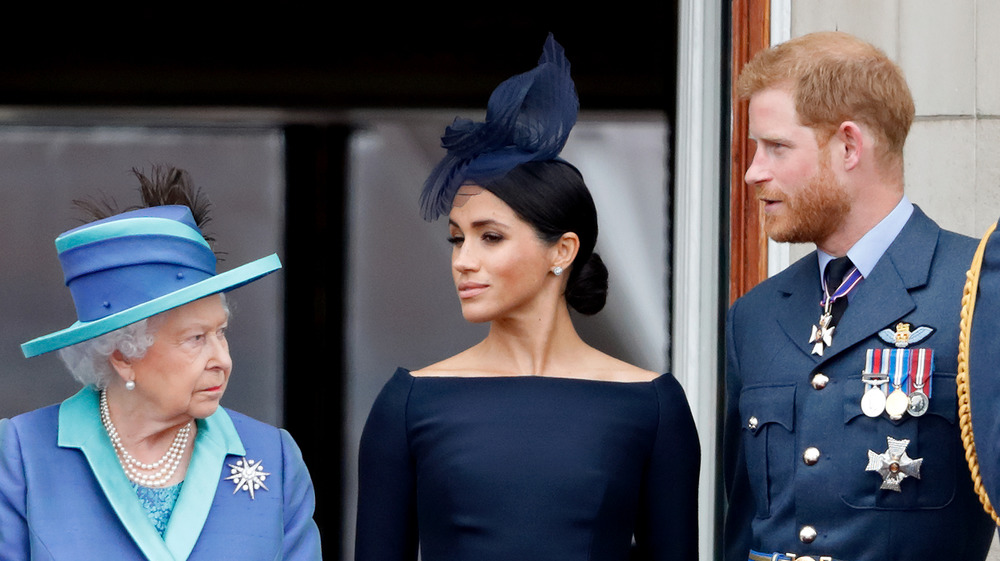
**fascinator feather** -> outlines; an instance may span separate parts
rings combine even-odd
[[[119,213],[110,202],[81,204],[101,218],[60,234],[55,241],[58,257],[77,312],[77,321],[68,327],[21,344],[24,357],[31,357],[80,343],[207,296],[232,290],[270,274],[281,267],[278,255],[272,254],[224,272],[217,272],[217,258],[201,229],[208,219],[208,201],[192,186],[186,172],[174,169],[155,168],[152,181],[133,169],[139,179],[144,204]]]
[[[420,199],[423,218],[430,221],[450,212],[453,200],[460,186],[465,183],[474,183],[501,177],[520,164],[531,161],[555,160],[563,148],[577,117],[579,102],[570,73],[570,66],[563,49],[549,33],[538,64],[533,70],[512,77],[501,83],[489,97],[485,122],[475,122],[459,117],[447,128],[440,141],[448,153],[436,166],[424,184]]]

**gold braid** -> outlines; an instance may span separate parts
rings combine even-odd
[[[962,441],[965,449],[965,455],[973,480],[975,490],[984,509],[993,519],[996,524],[1000,526],[1000,517],[994,509],[982,483],[971,421],[968,366],[969,348],[969,341],[978,288],[978,282],[986,243],[998,224],[994,223],[987,231],[983,237],[974,256],[969,270],[966,274],[967,278],[963,292],[960,325],[957,374],[956,378],[957,386],[959,421]]]

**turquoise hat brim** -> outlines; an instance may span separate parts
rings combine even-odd
[[[280,260],[275,253],[268,256],[214,276],[176,291],[142,303],[117,313],[89,322],[77,322],[65,329],[31,340],[21,345],[24,356],[29,358],[91,339],[144,319],[191,302],[212,294],[229,291],[267,275],[281,268]]]

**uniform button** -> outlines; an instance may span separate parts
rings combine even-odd
[[[807,447],[803,454],[803,460],[805,464],[810,466],[815,465],[819,461],[820,457],[820,452],[818,448],[814,447]]]
[[[756,416],[750,416],[747,423],[748,428],[752,430],[757,428],[759,422]]]
[[[825,388],[829,381],[829,377],[822,373],[818,373],[813,376],[811,383],[812,387],[817,390],[821,390]]]
[[[801,542],[807,544],[812,543],[816,539],[817,533],[814,527],[807,525],[802,527],[799,534],[799,538]]]

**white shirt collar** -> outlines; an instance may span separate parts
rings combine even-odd
[[[847,255],[865,278],[869,276],[879,260],[901,231],[913,212],[913,205],[904,194],[900,201],[892,211],[870,230],[848,250]],[[821,280],[826,264],[835,257],[818,249],[819,273]]]

